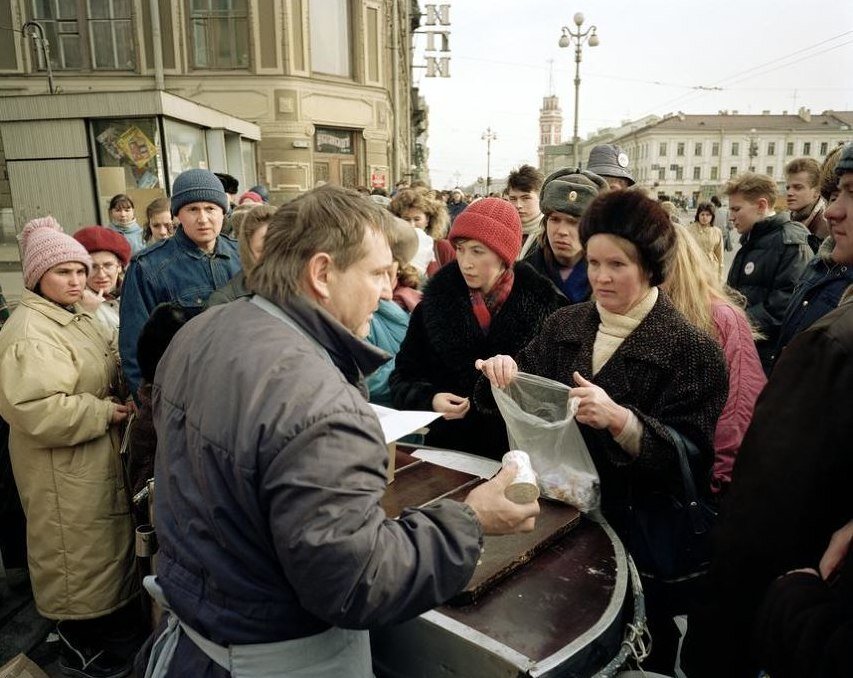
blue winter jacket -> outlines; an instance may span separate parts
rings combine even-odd
[[[827,256],[819,256],[809,262],[793,293],[785,314],[774,356],[774,361],[795,335],[809,327],[816,321],[837,307],[843,293],[853,282],[853,266],[835,263]]]
[[[395,367],[396,357],[408,329],[410,315],[395,302],[381,299],[377,310],[373,315],[367,340],[371,344],[389,353],[393,357],[366,378],[370,402],[389,407],[393,407],[389,383],[389,378]]]
[[[196,315],[204,309],[208,298],[214,290],[226,284],[241,268],[236,240],[228,236],[219,234],[213,254],[208,255],[196,246],[179,227],[172,238],[156,243],[142,251],[132,259],[122,286],[119,343],[123,371],[133,394],[137,392],[141,379],[137,358],[137,342],[143,327],[154,308],[163,302],[176,302]]]

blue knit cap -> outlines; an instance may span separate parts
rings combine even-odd
[[[198,202],[208,202],[219,205],[225,213],[229,208],[228,198],[218,177],[210,170],[193,168],[183,172],[174,180],[171,199],[171,211],[173,215],[177,215],[178,211],[187,204]]]

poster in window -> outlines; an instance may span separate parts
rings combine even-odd
[[[100,134],[95,138],[109,156],[116,160],[122,160],[123,156],[122,151],[118,148],[117,143],[119,136],[115,127],[109,126]]]
[[[148,138],[143,131],[136,126],[131,126],[117,138],[116,145],[130,162],[138,168],[144,167],[150,163],[152,159],[156,156],[157,150],[155,146]]]

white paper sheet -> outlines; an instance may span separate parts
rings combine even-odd
[[[386,444],[396,441],[405,436],[420,430],[439,417],[440,413],[424,411],[401,411],[374,404],[370,404],[379,419],[385,439]]]

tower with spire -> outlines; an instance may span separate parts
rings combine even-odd
[[[554,94],[553,81],[553,60],[549,60],[549,94],[543,98],[543,102],[540,110],[539,123],[540,131],[538,151],[539,168],[544,167],[544,150],[546,146],[560,144],[562,137],[562,125],[563,119],[558,97]]]

